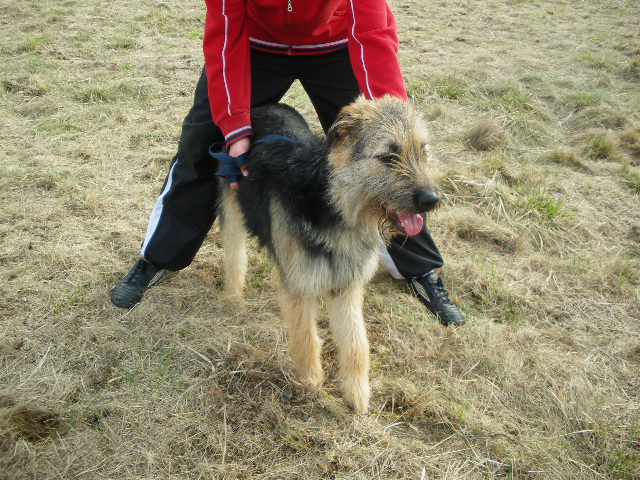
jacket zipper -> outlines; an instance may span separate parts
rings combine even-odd
[[[288,55],[292,55],[293,49],[292,51],[292,46],[295,42],[295,30],[293,26],[292,14],[293,10],[292,0],[287,0],[287,10],[288,14],[286,15],[294,41],[289,47],[287,53]]]

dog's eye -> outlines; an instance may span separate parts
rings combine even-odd
[[[398,160],[397,159],[397,154],[393,153],[389,153],[385,154],[379,155],[376,158],[385,164],[389,164],[393,163]]]
[[[398,159],[398,157],[401,152],[401,148],[398,144],[394,143],[390,143],[387,148],[387,151],[383,154],[376,156],[381,162],[386,164],[395,163]]]
[[[395,143],[391,143],[388,148],[389,152],[390,152],[396,155],[401,153],[401,149],[399,145]]]

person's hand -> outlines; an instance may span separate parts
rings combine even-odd
[[[229,150],[229,155],[233,157],[237,157],[245,153],[249,150],[250,146],[250,137],[243,137],[230,145]],[[248,173],[246,164],[240,167],[243,176],[247,177]],[[238,182],[233,182],[229,184],[232,189],[237,190],[239,186]]]

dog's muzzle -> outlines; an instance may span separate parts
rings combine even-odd
[[[418,207],[425,212],[428,212],[436,208],[440,200],[439,195],[433,191],[421,193],[415,195],[415,202]]]
[[[405,213],[395,210],[386,202],[382,204],[382,208],[386,211],[387,217],[395,226],[400,232],[411,236],[420,233],[422,230],[424,222],[423,214],[432,211],[438,206],[440,199],[439,195],[435,191],[430,190],[415,193],[413,200],[414,205],[412,211],[419,211],[422,213]]]

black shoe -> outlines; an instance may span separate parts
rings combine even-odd
[[[446,326],[451,325],[459,326],[465,323],[460,309],[451,301],[443,283],[442,279],[438,277],[436,273],[432,273],[420,278],[412,277],[408,282],[414,293],[425,306],[436,316],[440,323]]]
[[[130,271],[113,289],[111,299],[113,304],[122,308],[131,308],[141,301],[144,292],[160,281],[166,270],[158,268],[154,264],[143,259],[139,259]]]

